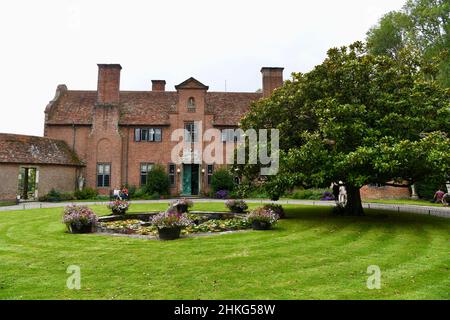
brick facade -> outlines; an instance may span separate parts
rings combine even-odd
[[[410,191],[407,186],[403,187],[383,186],[377,187],[368,185],[361,188],[360,192],[362,200],[387,199],[405,199],[410,198]]]
[[[183,129],[187,121],[200,123],[199,134],[210,128],[237,128],[241,118],[248,110],[251,103],[263,97],[262,93],[216,92],[208,92],[209,88],[192,77],[174,87],[177,91],[166,91],[164,80],[153,80],[151,91],[120,91],[120,65],[109,65],[99,64],[97,91],[71,91],[64,85],[59,85],[55,97],[46,108],[44,136],[65,141],[77,154],[86,166],[82,172],[86,180],[86,186],[98,189],[100,193],[105,194],[125,184],[140,186],[141,163],[162,164],[166,169],[171,162],[171,151],[178,143],[171,140],[171,134],[176,129]],[[283,84],[282,68],[262,68],[263,91],[267,94]],[[145,142],[135,142],[135,129],[147,127],[161,129],[162,133],[161,141]],[[97,166],[100,162],[109,164],[111,169],[111,185],[102,189],[97,186]],[[183,164],[178,164],[176,168],[175,184],[171,190],[172,194],[183,194]],[[199,193],[207,192],[207,163],[200,163],[198,169]],[[200,147],[203,151],[207,143]]]

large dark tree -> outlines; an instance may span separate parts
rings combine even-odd
[[[399,52],[395,59],[387,56],[367,54],[364,44],[358,42],[348,47],[329,50],[325,61],[306,74],[294,73],[292,80],[286,81],[283,87],[276,90],[270,98],[256,102],[241,122],[243,129],[276,128],[280,130],[280,170],[277,175],[265,177],[267,189],[275,199],[286,190],[296,186],[328,186],[332,182],[344,181],[349,196],[344,212],[352,215],[363,215],[359,189],[369,183],[396,183],[406,181],[411,184],[423,177],[432,174],[447,175],[450,171],[450,93],[424,75],[421,62],[408,52]],[[248,165],[241,168],[242,172],[252,178],[258,171],[258,165]],[[434,70],[427,65],[427,72]]]

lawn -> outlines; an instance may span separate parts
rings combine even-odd
[[[365,202],[372,203],[376,203],[391,204],[396,205],[394,204],[401,205],[410,205],[427,206],[444,207],[442,203],[434,203],[430,201],[426,200],[422,200],[404,199],[382,199],[378,200],[369,200]]]
[[[167,242],[98,235],[73,235],[65,233],[65,227],[61,223],[62,208],[0,212],[0,299],[449,299],[450,275],[449,237],[450,220],[435,217],[367,210],[367,216],[356,218],[330,216],[330,208],[293,205],[286,205],[288,219],[281,221],[273,231],[246,231],[232,234],[190,238]],[[66,267],[77,264],[81,269],[81,290],[66,289]],[[382,273],[380,290],[369,290],[366,286],[368,265],[379,265]],[[133,204],[131,212],[165,209],[166,204]],[[196,210],[225,210],[222,203],[201,203],[194,205]],[[98,214],[108,214],[104,206],[92,206]]]
[[[12,201],[0,201],[0,207],[5,206],[11,206],[16,204],[16,202]]]

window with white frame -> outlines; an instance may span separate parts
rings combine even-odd
[[[153,163],[141,163],[140,166],[140,182],[141,186],[142,186],[146,185],[147,181],[148,174],[151,170],[153,167]]]
[[[151,142],[158,142],[162,141],[162,129],[160,128],[155,128],[152,127],[148,128],[136,128],[135,131],[135,141],[138,142],[144,141]]]
[[[98,163],[97,166],[97,187],[110,187],[111,173],[111,165],[106,163]]]

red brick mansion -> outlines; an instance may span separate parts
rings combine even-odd
[[[233,138],[226,134],[227,129],[235,129],[253,101],[266,97],[283,84],[283,68],[262,68],[262,93],[226,92],[210,92],[208,87],[192,77],[175,86],[175,91],[166,91],[164,80],[153,80],[149,91],[120,91],[121,66],[117,64],[99,64],[97,90],[88,91],[70,90],[64,85],[58,85],[54,99],[45,108],[44,137],[34,137],[6,134],[0,134],[0,177],[3,182],[0,188],[0,199],[13,199],[18,195],[26,199],[45,195],[52,187],[62,192],[73,192],[81,183],[88,187],[95,188],[103,195],[126,184],[138,187],[146,183],[147,172],[157,163],[165,167],[170,178],[172,195],[199,195],[209,190],[211,176],[216,168],[214,163],[197,162],[173,163],[170,152],[177,143],[170,138],[174,129],[184,129],[195,139],[196,134],[211,128],[222,130],[222,139],[224,143]],[[394,188],[389,190],[378,190],[384,194],[394,192],[396,197],[408,197],[408,188]],[[33,190],[31,195],[24,190]],[[362,189],[363,196],[367,189]]]

